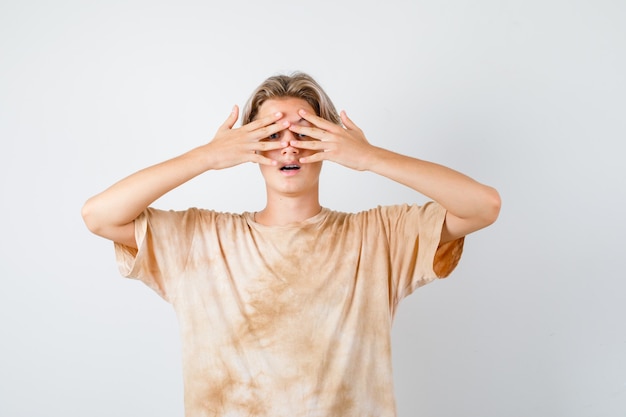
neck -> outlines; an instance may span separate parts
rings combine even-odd
[[[273,198],[268,197],[267,203],[265,208],[255,214],[255,221],[261,224],[269,226],[283,226],[292,223],[302,222],[316,215],[321,211],[321,207],[317,193],[296,197],[280,196]]]

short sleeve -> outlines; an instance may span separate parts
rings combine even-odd
[[[166,211],[148,208],[135,219],[135,237],[138,249],[132,248],[119,243],[114,244],[116,260],[121,276],[140,280],[167,301],[171,302],[177,282],[183,273],[188,259],[195,229],[195,210],[179,211]]]
[[[459,239],[439,245],[443,225],[445,220],[446,210],[436,202],[429,202],[422,206],[412,205],[391,206],[387,208],[387,229],[391,261],[393,286],[395,290],[395,299],[398,301],[410,294],[419,287],[439,278],[448,277],[456,267],[461,257],[464,243],[464,237]]]

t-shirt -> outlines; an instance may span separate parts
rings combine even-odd
[[[320,213],[302,222],[285,226],[266,226],[255,222],[253,213],[231,214],[193,208],[183,211],[166,211],[149,208],[134,222],[138,251],[116,243],[116,258],[122,275],[141,280],[172,305],[179,321],[182,343],[185,417],[241,417],[260,416],[283,417],[391,417],[396,415],[391,362],[391,325],[399,301],[420,286],[452,272],[461,256],[463,238],[438,246],[446,209],[430,201],[423,206],[412,205],[382,206],[358,213],[343,213],[323,208]]]

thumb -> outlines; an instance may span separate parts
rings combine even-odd
[[[234,126],[237,121],[239,113],[239,109],[237,105],[234,105],[232,110],[230,114],[223,124],[220,126],[220,130],[228,129],[232,129],[233,125]]]
[[[345,127],[350,129],[354,129],[357,127],[352,120],[348,117],[346,112],[344,111],[346,110],[342,110],[340,113],[340,117]]]

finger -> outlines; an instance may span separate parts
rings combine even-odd
[[[260,141],[258,142],[254,142],[251,149],[256,152],[265,152],[273,150],[282,149],[288,146],[288,143],[283,141]]]
[[[310,138],[320,140],[328,139],[328,132],[317,127],[303,126],[294,124],[289,126],[289,130],[295,133],[304,135]]]
[[[318,116],[313,113],[310,113],[303,109],[300,109],[298,113],[301,117],[315,126],[320,128],[326,131],[335,131],[339,126],[325,119]]]
[[[285,121],[279,123],[275,123],[265,126],[259,128],[253,131],[249,132],[249,138],[253,140],[259,140],[268,139],[272,135],[279,132],[283,131],[289,127],[289,122]]]
[[[232,129],[238,118],[239,110],[238,106],[234,105],[231,112],[228,117],[225,121],[220,127],[219,129],[222,130]]]
[[[343,109],[340,115],[342,122],[346,128],[347,129],[356,131],[362,134],[363,133],[362,129],[358,126],[348,117],[346,112]]]
[[[318,151],[326,151],[328,146],[326,143],[319,141],[305,141],[293,140],[289,142],[289,145],[299,149],[302,149]]]
[[[340,114],[340,119],[341,117],[342,122],[346,128],[353,130],[360,130],[356,124],[348,117],[346,112],[344,111],[346,110],[342,110]]]
[[[319,152],[312,155],[305,157],[303,157],[299,158],[299,162],[303,164],[319,162],[326,160],[327,158],[328,153],[326,152]]]
[[[271,159],[264,156],[256,153],[251,155],[250,161],[258,164],[274,166],[278,165],[277,161]]]
[[[271,124],[282,118],[283,114],[280,112],[276,112],[278,113],[271,114],[252,121],[245,125],[241,127],[247,131],[253,131]]]

